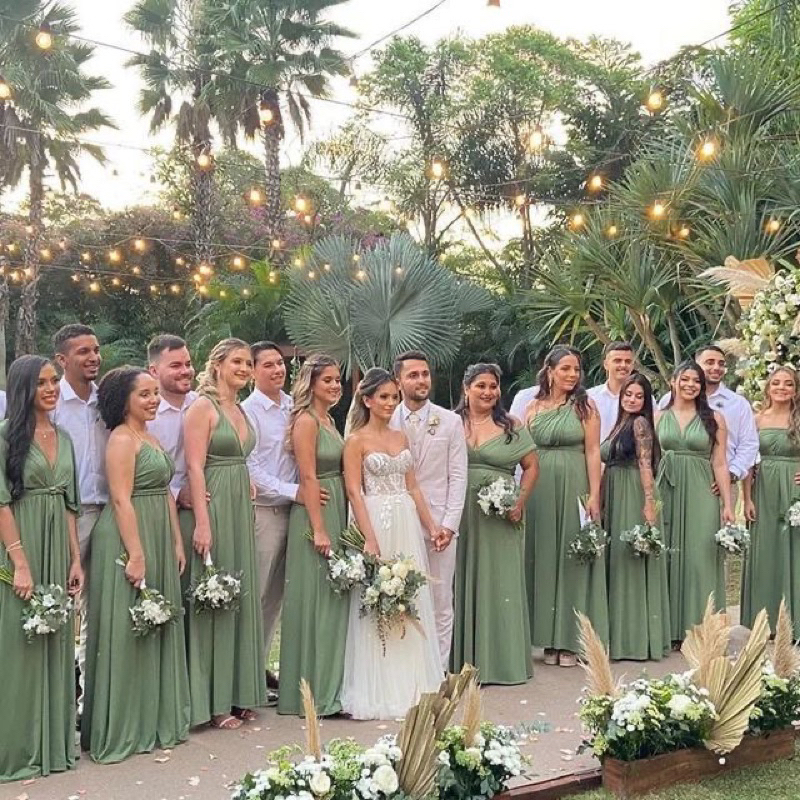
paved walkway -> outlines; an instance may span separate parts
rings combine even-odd
[[[84,755],[76,770],[31,782],[0,785],[0,800],[226,800],[230,794],[229,786],[247,771],[262,766],[267,753],[281,745],[304,742],[303,720],[278,715],[270,709],[263,712],[258,720],[235,731],[201,730],[193,734],[188,742],[168,753],[160,752],[133,757],[118,765],[102,766],[94,764]],[[529,781],[545,779],[598,766],[590,755],[573,755],[581,739],[576,702],[584,683],[583,670],[544,666],[537,657],[534,678],[527,685],[511,687],[488,687],[484,692],[485,717],[501,724],[547,727],[545,732],[532,735],[524,751],[531,759]],[[358,722],[333,718],[322,723],[324,738],[351,737],[366,744],[398,728],[398,723]],[[647,671],[651,676],[685,669],[681,655],[674,654],[660,663],[621,662],[615,665],[615,673],[631,679]],[[25,724],[20,719],[12,724]]]

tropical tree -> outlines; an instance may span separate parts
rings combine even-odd
[[[97,108],[86,107],[95,92],[110,87],[105,78],[87,73],[86,67],[94,52],[94,46],[69,38],[78,31],[77,15],[68,5],[37,0],[14,0],[6,5],[10,19],[0,20],[0,60],[11,89],[11,108],[4,108],[5,142],[16,158],[6,179],[19,180],[23,163],[28,175],[28,234],[24,254],[24,272],[26,279],[18,309],[15,346],[17,355],[34,351],[36,346],[37,308],[41,270],[45,180],[48,168],[54,171],[63,187],[69,185],[76,189],[80,173],[78,157],[85,153],[101,163],[105,161],[102,149],[95,145],[81,142],[78,138],[99,128],[113,126],[110,118]],[[42,39],[37,43],[36,28],[51,33],[50,47],[41,47]]]
[[[128,63],[138,68],[144,83],[139,102],[141,112],[150,116],[151,131],[155,132],[174,121],[177,144],[188,147],[192,161],[191,182],[191,209],[195,255],[198,263],[208,263],[213,260],[216,222],[214,161],[211,151],[212,136],[211,124],[216,112],[210,101],[214,95],[208,88],[214,79],[214,69],[218,66],[214,58],[205,15],[207,0],[138,0],[124,18],[126,24],[140,35],[150,48],[149,54],[135,54]]]
[[[214,105],[219,108],[220,129],[227,143],[234,148],[240,131],[249,139],[261,135],[264,151],[264,174],[266,194],[265,221],[269,238],[280,238],[283,214],[281,198],[280,147],[286,131],[282,106],[286,108],[292,123],[302,138],[311,119],[310,98],[328,96],[331,76],[347,74],[350,70],[346,56],[331,46],[333,38],[355,36],[351,31],[328,20],[325,14],[346,0],[223,0],[208,3],[206,18],[209,30],[214,31],[213,46],[219,76],[208,89],[214,96]]]

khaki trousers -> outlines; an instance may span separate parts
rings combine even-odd
[[[276,506],[255,506],[255,539],[258,576],[262,613],[265,648],[265,659],[269,657],[272,641],[280,614],[284,590],[287,540],[290,504]]]
[[[76,653],[79,671],[79,683],[81,691],[81,695],[78,701],[77,713],[81,716],[83,709],[83,694],[85,682],[85,672],[86,646],[88,630],[88,606],[90,562],[90,536],[102,510],[102,505],[83,505],[81,509],[81,513],[77,520],[77,532],[82,568],[84,572],[84,585],[79,599],[80,619],[78,647]]]

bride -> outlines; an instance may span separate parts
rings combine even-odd
[[[424,538],[427,534],[438,543],[438,532],[426,503],[417,485],[412,466],[412,457],[405,434],[389,429],[389,423],[400,400],[398,387],[389,372],[373,367],[367,371],[354,396],[347,422],[349,434],[344,447],[344,474],[347,493],[357,524],[366,539],[366,552],[385,558],[403,556],[412,558],[423,572],[429,573]],[[347,638],[341,703],[343,711],[356,719],[391,719],[403,716],[423,693],[437,690],[442,678],[430,587],[425,584],[417,597],[419,625],[406,624],[404,632],[396,626],[387,633],[385,652],[373,617],[359,614],[360,596],[356,591],[352,594]]]

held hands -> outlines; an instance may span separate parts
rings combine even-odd
[[[756,522],[756,510],[754,502],[751,500],[747,500],[744,505],[744,513],[745,517],[748,522]]]
[[[145,578],[145,560],[143,555],[130,556],[125,566],[125,575],[128,581],[136,588],[140,588]]]
[[[316,551],[326,559],[330,557],[331,549],[331,541],[329,536],[325,530],[314,530],[313,545]]]
[[[210,552],[212,543],[210,527],[206,526],[202,527],[196,525],[193,536],[193,545],[195,552],[203,558]]]
[[[179,509],[180,508],[191,510],[193,508],[192,495],[188,483],[180,489],[176,499],[176,503]],[[209,503],[211,498],[210,492],[206,492],[206,502]]]
[[[450,544],[454,536],[454,532],[444,527],[437,528],[434,528],[429,532],[435,552],[443,552]]]
[[[13,590],[16,595],[24,601],[29,600],[33,593],[34,586],[29,566],[26,562],[16,565],[13,574]]]
[[[82,591],[84,583],[84,573],[81,566],[80,560],[77,559],[72,562],[68,575],[68,580],[67,584],[68,594],[73,597],[77,595]]]

